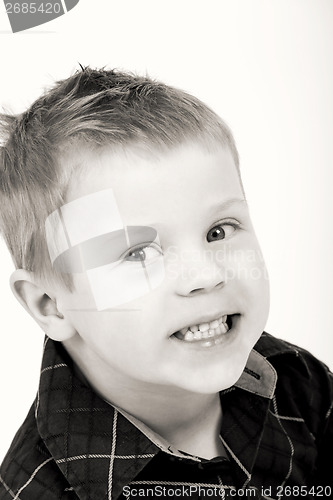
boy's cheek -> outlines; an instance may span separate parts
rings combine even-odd
[[[147,264],[141,262],[133,264],[124,262],[115,267],[105,266],[87,271],[87,278],[96,308],[99,311],[118,306],[125,305],[132,302],[134,300],[145,296],[157,288],[163,282],[165,274],[163,258],[162,256],[155,259],[153,263]]]
[[[115,266],[111,265],[104,266],[89,270],[84,273],[79,273],[72,275],[74,284],[74,289],[73,293],[68,292],[64,294],[64,308],[68,310],[79,311],[103,311],[121,306],[126,311],[126,304],[132,310],[131,306],[133,301],[140,302],[138,299],[144,298],[155,291],[163,282],[165,278],[165,270],[163,257],[161,256],[148,265],[142,265],[142,263],[121,263]]]

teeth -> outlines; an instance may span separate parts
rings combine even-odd
[[[221,333],[227,333],[228,329],[228,327],[226,323],[223,323],[220,325]]]
[[[223,340],[223,336],[219,336],[221,337],[217,337],[215,340],[215,345],[220,344]]]
[[[189,331],[187,331],[187,333],[185,335],[184,340],[189,341],[195,340],[194,339],[194,333]]]
[[[193,325],[189,327],[182,328],[179,332],[185,341],[190,341],[206,339],[207,341],[207,345],[214,345],[222,342],[223,338],[223,334],[225,334],[230,330],[226,322],[227,320],[227,314],[221,317],[208,323],[202,323],[198,325]]]
[[[207,323],[201,323],[203,324],[199,324],[199,329],[201,332],[205,332],[205,331],[209,330],[209,324]]]
[[[198,331],[194,333],[194,339],[197,340],[201,340],[202,338],[202,332],[200,331]]]

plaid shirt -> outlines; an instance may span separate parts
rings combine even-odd
[[[204,460],[173,449],[161,438],[135,419],[101,399],[94,391],[75,376],[70,358],[60,344],[47,339],[45,345],[39,390],[35,401],[24,423],[16,435],[0,469],[0,500],[17,500],[89,500],[174,497],[195,499],[202,498],[311,498],[328,495],[333,478],[332,455],[332,375],[325,366],[306,351],[264,333],[252,352],[242,376],[236,385],[220,394],[223,410],[221,437],[230,460],[219,457],[212,460]]]

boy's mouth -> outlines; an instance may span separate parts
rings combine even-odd
[[[208,346],[216,345],[222,342],[225,336],[233,326],[233,318],[239,315],[234,314],[232,315],[224,315],[212,321],[206,323],[202,323],[183,328],[179,331],[175,332],[172,336],[177,338],[179,340],[193,343],[200,342]]]

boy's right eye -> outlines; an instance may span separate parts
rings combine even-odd
[[[140,262],[147,261],[149,262],[154,260],[158,257],[162,255],[162,251],[156,244],[152,243],[147,243],[136,247],[129,250],[122,256],[122,260],[128,262]]]
[[[145,252],[143,248],[138,248],[140,249],[132,250],[124,257],[124,260],[133,262],[134,261],[144,261],[146,257],[146,256]]]

